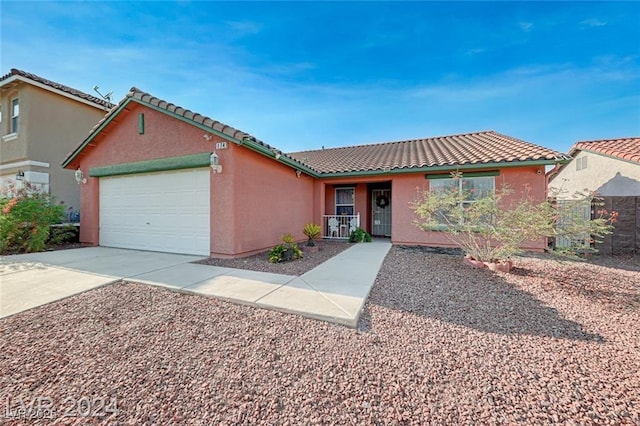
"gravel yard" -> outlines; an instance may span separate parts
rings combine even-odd
[[[216,266],[250,270],[298,276],[301,275],[352,246],[352,245],[345,241],[336,241],[327,240],[316,242],[317,251],[309,251],[306,247],[305,243],[299,244],[303,251],[303,257],[294,261],[278,263],[268,263],[268,251],[251,256],[242,258],[230,259],[209,258],[195,262],[196,263]]]
[[[460,257],[394,246],[385,260],[357,331],[321,322],[133,283],[120,283],[0,320],[0,401],[3,415],[14,413],[20,399],[27,404],[39,397],[49,398],[55,407],[71,408],[83,396],[117,401],[119,413],[107,419],[122,424],[293,424],[326,423],[349,424],[640,424],[640,262],[638,257],[597,259],[598,265],[548,260],[540,257],[517,258],[511,275],[463,267]],[[53,414],[58,424],[105,424],[98,417],[64,418],[59,410]],[[89,414],[105,413],[94,402]]]

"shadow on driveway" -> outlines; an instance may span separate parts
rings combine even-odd
[[[581,324],[561,317],[559,312],[534,296],[505,281],[499,274],[494,274],[486,270],[473,269],[463,265],[460,256],[426,253],[417,248],[394,247],[389,253],[381,269],[370,295],[369,304],[402,311],[486,332],[507,335],[531,335],[565,339],[604,342],[604,337],[584,330]],[[364,323],[371,318],[365,318]]]

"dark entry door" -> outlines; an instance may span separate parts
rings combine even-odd
[[[381,236],[391,236],[391,220],[392,216],[391,199],[391,189],[374,189],[371,191],[372,199],[372,235]]]

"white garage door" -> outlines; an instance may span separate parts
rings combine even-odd
[[[209,256],[210,251],[210,169],[206,168],[100,178],[100,246],[201,255]]]

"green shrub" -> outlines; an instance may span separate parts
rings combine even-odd
[[[311,247],[315,246],[314,240],[315,240],[319,237],[321,233],[321,229],[320,225],[312,223],[307,223],[303,229],[303,232],[308,238],[307,246]]]
[[[50,231],[50,225],[61,222],[64,216],[64,209],[62,205],[55,205],[50,195],[39,192],[37,188],[27,182],[23,182],[19,187],[14,183],[9,184],[0,190],[0,254],[18,253],[42,251],[45,247]]]
[[[51,227],[50,233],[47,242],[47,246],[59,246],[70,243],[77,242],[78,238],[78,230],[75,226],[71,225],[65,225],[63,226],[59,226]]]
[[[372,239],[370,234],[363,229],[359,227],[352,231],[350,235],[349,242],[354,243],[367,242],[371,242]]]
[[[303,255],[302,251],[295,242],[295,240],[292,234],[285,234],[282,238],[283,244],[280,244],[271,249],[268,255],[269,263],[277,263],[289,261],[301,258]]]

